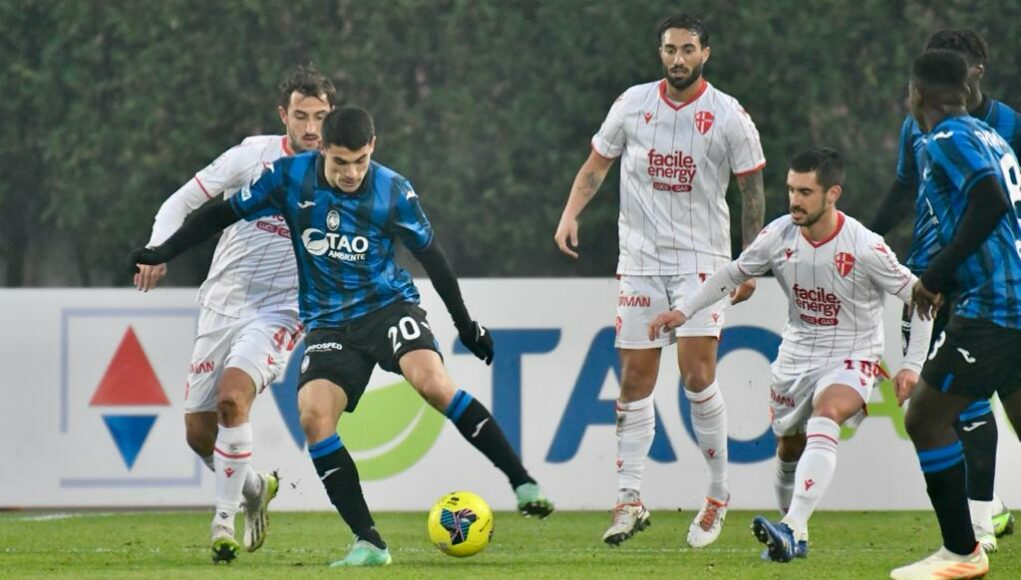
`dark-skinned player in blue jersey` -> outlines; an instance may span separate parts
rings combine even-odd
[[[988,554],[997,550],[997,538],[1014,532],[1015,518],[994,492],[998,435],[997,423],[989,400],[977,400],[962,412],[955,425],[965,453],[970,514],[977,539]],[[920,183],[923,177],[919,159],[924,155],[924,135],[915,119],[908,113],[901,128],[896,177],[871,222],[870,229],[884,235],[894,228],[905,216],[915,214],[914,229],[910,252],[905,264],[914,275],[921,275],[941,248],[926,200],[920,193]],[[986,71],[988,51],[985,41],[972,30],[945,29],[936,32],[928,38],[926,49],[947,49],[959,53],[969,65],[967,82],[969,91],[966,107],[970,115],[985,122],[1007,141],[1016,152],[1021,149],[1021,115],[1006,104],[983,93],[981,81]],[[950,316],[956,292],[949,291],[935,321],[932,340],[938,339]],[[903,340],[907,349],[907,333]]]
[[[909,99],[911,111],[924,135],[921,159],[921,194],[932,217],[940,249],[912,289],[912,306],[925,317],[934,315],[945,298],[943,292],[955,287],[958,293],[948,325],[935,342],[910,401],[904,424],[914,445],[942,536],[942,547],[933,555],[890,572],[893,579],[940,578],[974,578],[986,575],[990,561],[976,540],[969,513],[965,465],[961,443],[953,426],[962,411],[975,401],[997,394],[1014,427],[1021,427],[1021,312],[1021,230],[1015,205],[1021,201],[1021,169],[1012,148],[992,127],[969,115],[966,108],[968,64],[958,52],[941,49],[927,51],[913,63]]]

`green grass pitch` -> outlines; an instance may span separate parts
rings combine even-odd
[[[683,539],[694,512],[653,511],[653,526],[616,549],[602,544],[601,536],[610,519],[609,512],[558,512],[545,521],[526,519],[512,513],[496,513],[494,541],[485,552],[470,559],[456,559],[442,554],[429,543],[425,531],[426,513],[377,513],[377,525],[392,549],[394,564],[382,570],[330,570],[325,564],[344,555],[351,536],[334,513],[271,513],[270,533],[265,546],[254,554],[243,553],[233,564],[212,565],[208,541],[209,513],[192,511],[162,512],[49,514],[37,512],[0,512],[0,578],[189,578],[254,578],[258,579],[319,577],[454,578],[587,578],[875,578],[887,578],[890,569],[922,557],[939,547],[938,529],[932,512],[819,512],[813,519],[809,559],[783,565],[759,560],[760,546],[748,528],[754,512],[730,512],[721,539],[705,550],[688,549]],[[991,578],[1008,578],[1021,576],[1021,539],[1009,536],[1000,540],[1000,552],[991,557]]]

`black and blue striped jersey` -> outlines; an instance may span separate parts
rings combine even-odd
[[[1003,137],[982,121],[967,115],[946,117],[923,138],[921,195],[931,215],[939,247],[945,247],[954,236],[968,202],[969,191],[977,182],[989,176],[995,176],[1003,190],[1010,198],[1010,207],[988,239],[958,267],[954,277],[960,294],[955,306],[955,313],[966,318],[984,318],[1001,326],[1021,328],[1021,226],[1015,204],[1021,203],[1021,171],[1014,153]]]
[[[920,194],[916,199],[916,211],[913,237],[908,257],[904,264],[917,276],[927,268],[932,258],[941,248],[938,243],[932,216]],[[918,191],[921,179],[921,172],[919,161],[923,147],[922,140],[923,134],[912,116],[908,114],[901,128],[896,177],[898,181],[914,191]],[[981,110],[975,113],[975,117],[983,121],[1003,137],[1016,153],[1021,149],[1021,115],[1008,105],[994,99],[987,99]]]
[[[250,221],[263,216],[281,214],[286,222],[298,265],[300,317],[307,329],[336,327],[399,301],[418,303],[419,294],[410,274],[395,262],[394,253],[397,238],[412,251],[422,250],[432,243],[433,230],[408,179],[381,164],[371,162],[362,184],[355,192],[347,193],[330,186],[323,175],[323,157],[315,151],[279,160],[254,184],[229,199],[238,216]]]

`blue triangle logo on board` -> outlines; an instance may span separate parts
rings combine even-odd
[[[128,469],[132,468],[143,445],[149,434],[158,415],[103,415],[102,417]]]

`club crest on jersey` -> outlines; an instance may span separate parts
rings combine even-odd
[[[838,272],[842,277],[846,277],[853,270],[855,262],[854,256],[846,252],[840,252],[835,257],[835,264]]]
[[[695,125],[700,134],[704,135],[711,129],[715,118],[711,111],[700,111],[695,114]]]
[[[340,218],[339,213],[335,210],[331,210],[327,215],[326,222],[327,228],[331,231],[335,231],[339,228],[340,222]]]

